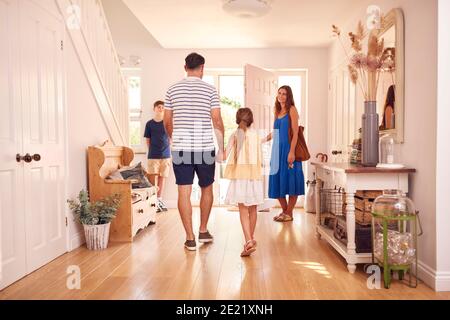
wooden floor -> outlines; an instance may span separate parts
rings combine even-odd
[[[208,227],[215,238],[214,244],[200,246],[196,252],[188,252],[183,249],[184,233],[177,211],[173,210],[159,215],[157,224],[140,233],[133,244],[110,243],[109,249],[102,252],[91,252],[83,247],[61,257],[0,292],[0,299],[224,299],[228,300],[243,299],[430,299],[450,299],[450,293],[436,293],[421,283],[417,289],[412,289],[397,281],[387,290],[368,290],[366,284],[367,276],[359,265],[356,275],[348,274],[345,262],[325,241],[315,239],[313,226],[315,216],[296,211],[294,223],[279,224],[272,221],[273,213],[260,213],[256,234],[259,245],[257,252],[250,258],[239,257],[243,243],[238,213],[230,212],[223,208],[215,208]],[[80,266],[82,281],[80,290],[67,290],[67,268],[72,265]],[[199,214],[196,210],[194,221],[197,227]]]

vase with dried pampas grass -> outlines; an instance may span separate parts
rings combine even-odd
[[[333,33],[339,40],[349,61],[348,68],[350,78],[353,83],[360,88],[365,100],[365,104],[364,113],[362,117],[362,166],[374,167],[377,166],[379,159],[379,116],[376,111],[376,104],[377,92],[380,78],[385,66],[384,43],[384,39],[380,39],[378,30],[373,30],[369,32],[368,37],[367,52],[364,52],[362,43],[367,33],[361,21],[360,20],[356,32],[352,32],[348,33],[351,43],[352,54],[349,54],[341,39],[341,31],[337,26],[333,25]]]

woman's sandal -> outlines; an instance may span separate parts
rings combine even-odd
[[[244,249],[242,253],[241,252],[241,257],[247,257],[249,256],[256,251],[257,242],[254,240],[250,240],[244,245]]]
[[[281,222],[283,223],[285,222],[289,222],[293,221],[293,217],[289,215],[283,213],[283,214],[280,215],[278,219],[274,220],[277,222]]]

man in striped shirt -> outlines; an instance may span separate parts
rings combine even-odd
[[[224,151],[224,127],[221,115],[219,96],[215,87],[202,80],[204,71],[205,59],[197,53],[192,53],[186,59],[185,69],[187,73],[187,77],[169,88],[166,95],[164,123],[168,134],[172,139],[172,157],[174,171],[178,188],[178,207],[185,230],[187,240],[185,244],[185,248],[192,251],[196,250],[196,243],[192,225],[192,215],[191,194],[194,175],[197,174],[201,191],[201,199],[200,203],[201,219],[199,234],[199,243],[209,243],[214,240],[207,228],[209,218],[213,203],[213,187],[215,172],[215,161],[222,162]],[[216,155],[213,132],[215,132],[219,148]]]

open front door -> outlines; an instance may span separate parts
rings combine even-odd
[[[254,128],[260,133],[261,137],[265,136],[271,132],[273,128],[274,117],[273,108],[274,102],[277,94],[278,86],[278,81],[277,76],[273,73],[251,65],[245,65],[244,69],[245,77],[245,106],[251,108],[254,114]],[[261,210],[271,209],[277,202],[268,199],[268,189],[270,166],[271,144],[267,143],[263,147],[264,184],[265,199],[266,200],[264,205],[259,208]]]

